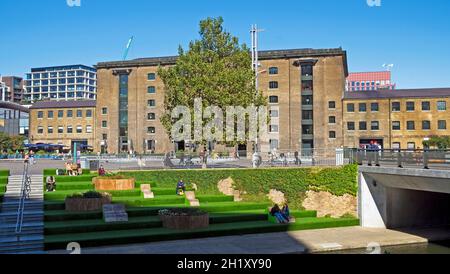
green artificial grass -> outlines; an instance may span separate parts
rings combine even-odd
[[[5,184],[5,186],[8,182],[8,177],[0,177],[0,184]]]
[[[9,177],[10,175],[10,170],[0,170],[0,177]]]
[[[236,188],[243,192],[245,191],[244,199],[260,200],[265,198],[267,193],[272,189],[276,189],[284,193],[288,199],[291,208],[296,209],[301,209],[302,200],[298,198],[308,190],[322,191],[326,191],[338,196],[346,194],[356,196],[357,190],[357,165],[350,165],[339,168],[282,168],[252,169],[217,169],[195,170],[160,170],[129,172],[121,172],[122,175],[134,177],[138,181],[143,181],[156,182],[159,187],[169,188],[174,187],[179,180],[183,179],[187,184],[194,183],[198,186],[198,195],[209,195],[220,194],[216,184],[221,180],[226,179],[231,177],[235,182]]]
[[[256,197],[270,188],[275,188],[291,195],[301,193],[313,187],[322,190],[333,189],[337,192],[350,190],[351,180],[336,185],[335,177],[342,179],[343,174],[353,174],[352,166],[341,169],[266,169],[257,174],[254,170],[153,171],[124,174],[128,176],[132,175],[137,180],[135,189],[124,191],[106,191],[113,196],[113,203],[126,204],[130,222],[105,224],[102,211],[84,212],[65,212],[65,197],[78,193],[83,193],[94,189],[92,182],[93,174],[74,177],[66,176],[56,176],[57,192],[45,193],[44,213],[45,235],[45,249],[65,248],[68,242],[78,242],[84,247],[172,240],[181,239],[273,232],[358,225],[359,221],[351,218],[345,219],[317,218],[316,211],[291,211],[291,215],[296,217],[296,223],[285,225],[273,223],[273,217],[268,214],[268,209],[271,204],[267,199],[260,199]],[[176,182],[181,178],[188,182],[195,182],[199,188],[195,196],[200,202],[200,209],[210,213],[210,227],[206,229],[182,231],[164,229],[158,215],[160,209],[189,207],[184,196],[175,195]],[[230,176],[235,180],[237,186],[253,195],[253,202],[234,202],[234,197],[221,194],[217,189],[217,182]],[[141,184],[151,184],[155,199],[144,199],[140,189]],[[311,175],[314,179],[303,181]],[[3,188],[0,179],[0,193]],[[51,173],[47,169],[46,174]]]
[[[304,218],[293,224],[283,225],[275,224],[265,221],[258,221],[231,223],[211,224],[209,228],[183,231],[172,230],[163,228],[141,229],[107,231],[87,233],[62,234],[56,235],[45,235],[45,248],[48,250],[61,248],[65,248],[69,242],[77,242],[85,247],[138,243],[184,239],[238,235],[261,233],[278,232],[295,230],[314,229],[334,227],[354,226],[358,225],[359,221],[354,219]]]
[[[46,176],[56,176],[56,170],[58,169],[44,169],[43,171],[43,175]],[[82,171],[82,175],[88,175],[90,174],[90,170],[87,170],[83,169]],[[65,169],[61,169],[59,170],[64,170],[65,172]]]

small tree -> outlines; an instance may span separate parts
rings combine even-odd
[[[423,143],[424,147],[433,148],[443,150],[450,148],[450,136],[432,136],[428,141],[424,141]]]
[[[167,68],[159,68],[158,72],[165,86],[166,92],[164,107],[165,111],[160,120],[170,136],[172,127],[175,122],[171,116],[172,110],[178,106],[185,106],[190,108],[192,115],[194,108],[194,98],[202,98],[203,109],[209,106],[217,106],[224,109],[228,106],[233,106],[237,104],[245,108],[251,105],[260,106],[266,105],[267,99],[255,89],[254,74],[251,68],[251,56],[250,51],[245,44],[240,45],[238,39],[223,29],[223,18],[208,18],[200,22],[200,40],[191,41],[186,52],[180,45],[179,52],[179,58],[175,66]]]

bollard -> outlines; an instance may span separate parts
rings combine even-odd
[[[362,150],[358,150],[356,154],[356,160],[358,165],[362,166],[363,164],[363,154]]]
[[[379,153],[377,150],[374,155],[375,155],[375,165],[378,167],[380,167],[380,163],[379,160],[380,156],[379,158]]]
[[[401,151],[398,151],[397,156],[397,163],[399,168],[403,168],[402,161],[402,156]]]
[[[423,159],[424,169],[429,169],[429,153],[428,151],[424,151],[423,155]]]

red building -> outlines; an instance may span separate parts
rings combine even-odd
[[[386,90],[393,90],[396,88],[396,84],[392,82],[391,76],[392,76],[390,71],[383,71],[379,72],[368,72],[350,73],[346,81],[346,91],[365,91]]]

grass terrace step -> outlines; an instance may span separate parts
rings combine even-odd
[[[85,181],[87,182],[57,182],[57,186],[56,188],[57,192],[62,191],[74,190],[75,191],[85,191],[92,190],[94,189],[94,185],[89,181]]]
[[[65,249],[68,242],[77,242],[86,247],[139,243],[163,241],[185,239],[234,235],[277,232],[297,230],[326,228],[333,227],[354,226],[359,224],[359,220],[353,219],[310,218],[303,218],[298,220],[295,224],[274,224],[267,221],[237,222],[231,223],[212,224],[209,228],[181,231],[172,230],[163,228],[141,229],[120,230],[85,233],[50,235],[45,236],[45,247],[47,250],[56,249]]]
[[[143,197],[139,196],[138,197],[134,196],[125,196],[115,197],[113,194],[113,202],[116,203],[120,203],[124,204],[128,206],[138,207],[149,206],[159,206],[171,204],[184,204],[185,202],[185,197],[176,195],[171,195],[157,196],[153,199],[144,199]]]
[[[107,224],[101,219],[90,219],[66,221],[48,222],[45,223],[45,234],[48,235],[95,232],[100,231],[122,230],[133,229],[141,229],[162,227],[162,224],[156,210],[155,215],[135,217],[130,217],[128,222]],[[214,224],[236,222],[259,221],[267,221],[267,215],[263,213],[230,212],[228,213],[216,213],[210,215],[210,223]]]
[[[83,193],[87,191],[83,190],[72,190],[58,191],[58,190],[54,192],[48,192],[44,194],[46,200],[50,201],[55,200],[65,200],[66,197],[77,193]],[[135,198],[141,196],[141,192],[138,188],[133,190],[115,191],[104,191],[108,193],[109,193],[114,197],[131,197]]]
[[[79,220],[59,222],[45,222],[45,234],[48,235],[64,234],[75,233],[83,233],[103,231],[121,230],[134,229],[140,229],[157,228],[162,226],[162,222],[158,216],[146,216],[144,217],[135,217],[129,218],[129,222],[119,223],[111,223],[109,224],[104,222],[103,219],[97,219]]]

